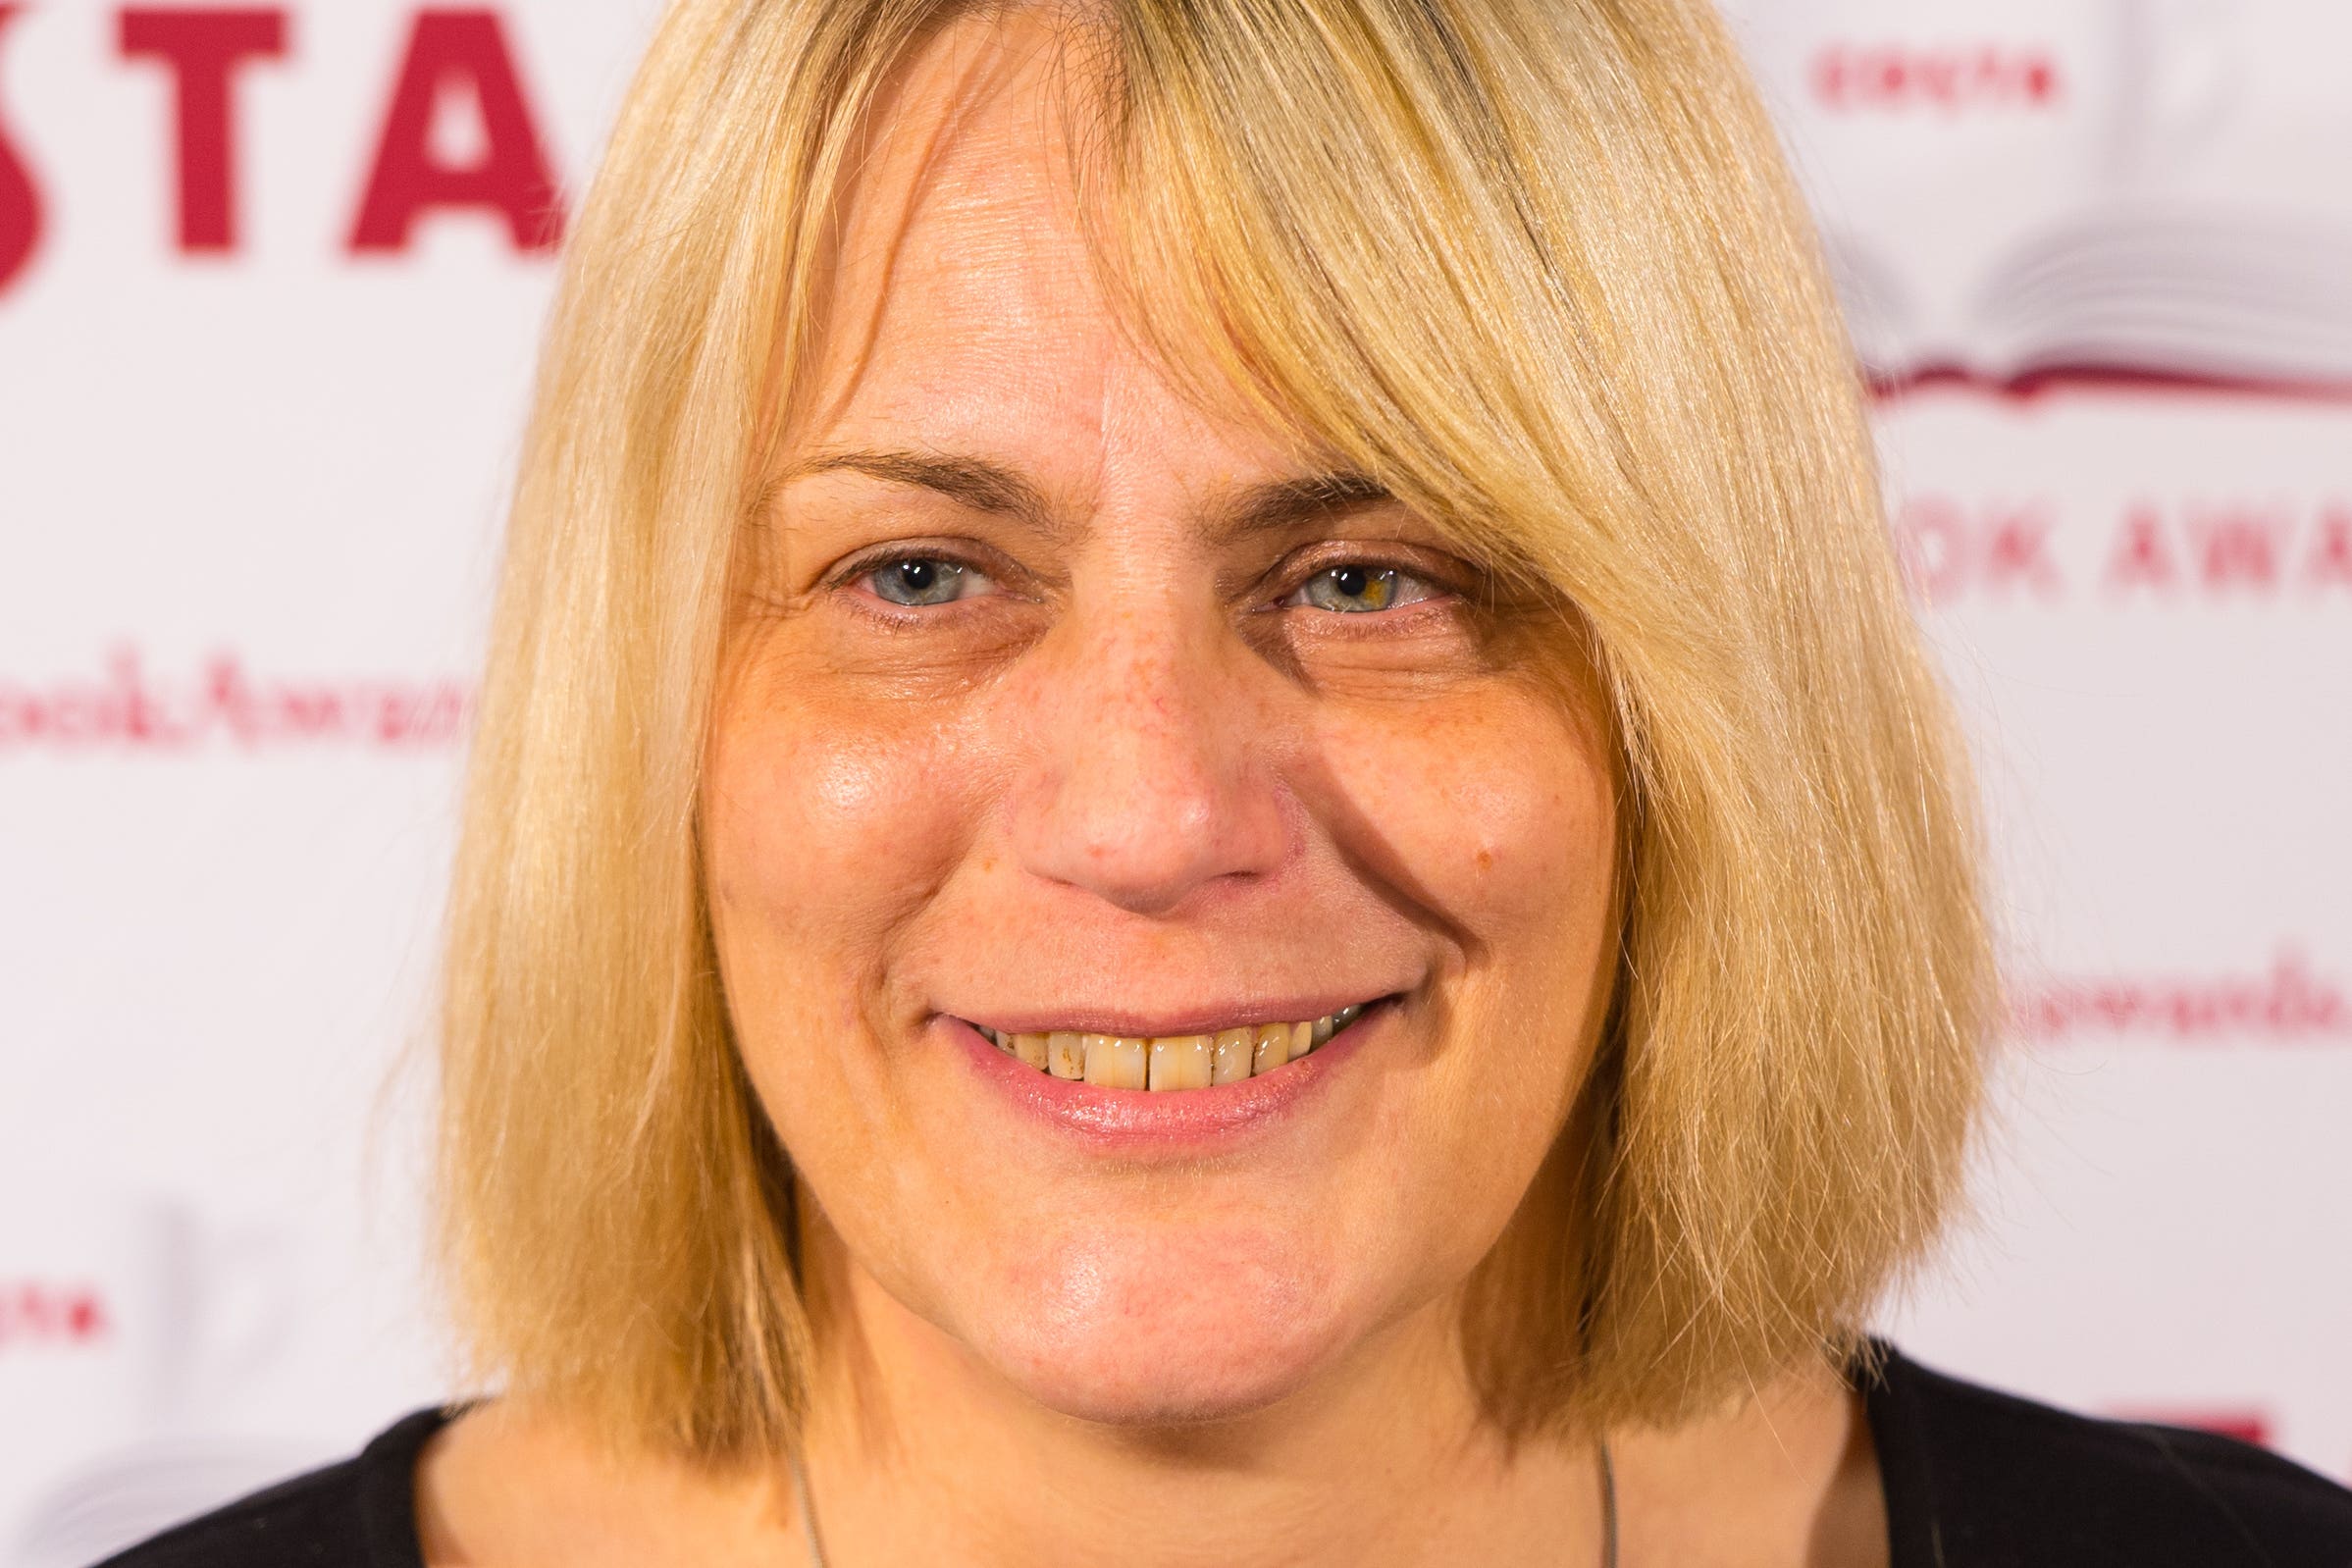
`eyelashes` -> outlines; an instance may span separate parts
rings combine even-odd
[[[1250,597],[1255,610],[1312,609],[1331,616],[1373,617],[1459,596],[1463,591],[1458,579],[1470,570],[1456,562],[1448,572],[1422,562],[1418,551],[1393,553],[1332,545],[1295,556],[1265,576]],[[960,604],[1006,595],[1018,574],[1009,561],[999,565],[994,553],[964,542],[910,542],[854,556],[827,574],[820,587],[853,593],[866,608],[901,623],[932,619]]]

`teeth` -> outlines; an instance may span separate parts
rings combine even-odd
[[[1015,1033],[975,1024],[976,1031],[997,1049],[1054,1076],[1109,1087],[1165,1091],[1210,1087],[1270,1071],[1309,1054],[1361,1017],[1365,1004],[1355,1004],[1310,1020],[1230,1027],[1209,1033],[1144,1038],[1062,1031]]]
[[[1098,1034],[1082,1036],[1085,1054],[1085,1081],[1091,1084],[1119,1088],[1143,1089],[1147,1087],[1147,1040],[1139,1037],[1115,1037]]]
[[[1084,1081],[1099,1085],[1108,1084],[1111,1065],[1110,1049],[1113,1037],[1100,1034],[1081,1034],[1079,1038],[1079,1050]]]
[[[1228,1081],[1251,1075],[1257,1070],[1253,1051],[1255,1030],[1245,1026],[1223,1029],[1216,1034],[1214,1051]]]
[[[1248,1078],[1252,1073],[1252,1056],[1253,1032],[1246,1028],[1231,1028],[1220,1031],[1213,1037],[1211,1080],[1214,1085]]]
[[[1152,1038],[1148,1043],[1148,1087],[1155,1091],[1210,1087],[1212,1079],[1212,1036],[1203,1034]]]

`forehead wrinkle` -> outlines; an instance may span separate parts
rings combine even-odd
[[[837,390],[816,389],[824,407],[811,410],[807,425],[820,429],[852,405],[871,369],[912,237],[927,207],[967,207],[973,200],[962,186],[954,156],[961,142],[991,140],[972,131],[985,110],[1015,90],[1028,55],[1017,47],[1002,16],[968,38],[959,16],[949,15],[931,36],[905,55],[868,103],[831,203],[834,240],[815,340],[834,344],[818,358],[846,365],[847,373]],[[845,305],[863,305],[854,343],[843,341]],[[1040,120],[1053,111],[1046,92],[1036,94]]]
[[[1386,485],[1351,466],[1315,467],[1314,454],[1285,450],[1269,465],[1277,468],[1274,477],[1187,488],[1185,515],[1209,545],[1220,549],[1394,500]],[[1123,445],[1117,439],[1123,388],[1139,386],[1143,402],[1172,401],[1184,409],[1184,418],[1220,425],[1219,411],[1198,403],[1159,369],[1156,358],[1134,339],[1122,335],[1122,351],[1115,355],[1098,403],[1098,419],[1103,438],[1098,447],[1098,486],[1102,467],[1113,461]],[[1142,440],[1149,444],[1151,424],[1145,419]]]
[[[893,301],[917,284],[907,272],[922,259],[925,225],[945,222],[965,233],[966,261],[1014,260],[1027,249],[1027,227],[987,175],[1000,157],[1036,167],[1038,153],[1059,177],[1028,185],[1029,194],[1089,242],[1096,237],[1082,211],[1085,195],[1070,118],[1085,95],[1073,74],[1100,94],[1065,29],[1034,35],[997,21],[963,37],[959,26],[915,51],[869,114],[864,155],[843,187],[856,273],[834,298],[864,313],[864,349],[842,368],[845,384],[808,437],[833,428],[841,442],[802,446],[762,490],[759,510],[770,517],[780,490],[809,473],[848,470],[884,483],[915,487],[1065,541],[1092,532],[1096,515],[1118,489],[1112,478],[1129,451],[1148,456],[1160,443],[1150,411],[1173,396],[1195,416],[1222,422],[1162,370],[1150,337],[1117,311],[1102,312],[1117,341],[1093,390],[1093,446],[1049,486],[1019,467],[962,445],[900,438],[871,444],[838,426],[898,358],[890,324]],[[1360,472],[1301,466],[1299,471],[1248,484],[1211,485],[1182,497],[1176,510],[1213,546],[1294,528],[1387,498],[1387,491]],[[1108,258],[1087,243],[1089,266],[1065,284],[1105,304],[1118,293],[1101,289],[1098,270]],[[1079,299],[1058,295],[1039,300],[1047,316],[1098,314]]]

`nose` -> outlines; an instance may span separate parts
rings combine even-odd
[[[1254,699],[1253,654],[1227,631],[1197,624],[1165,607],[1107,615],[1091,626],[1073,617],[1031,655],[1040,661],[1023,687],[1018,722],[1030,731],[1034,748],[1012,804],[1010,830],[1014,852],[1029,872],[1093,894],[1120,909],[1147,916],[1171,914],[1202,890],[1267,875],[1281,866],[1292,847],[1295,811],[1286,802],[1264,704]]]

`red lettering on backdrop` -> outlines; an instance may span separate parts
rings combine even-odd
[[[2169,521],[2158,502],[2145,498],[2132,503],[2119,523],[2107,560],[2105,582],[2110,591],[2152,589],[2169,595],[2186,589],[2214,598],[2243,595],[2274,600],[2293,590],[2313,594],[2352,591],[2352,503],[2329,497],[2313,504],[2307,514],[2300,502],[2249,500],[2198,501],[2179,507],[2177,521]]]
[[[0,123],[0,292],[5,292],[26,267],[37,245],[42,228],[42,201],[29,170],[10,140],[5,124]],[[21,7],[0,2],[0,36],[4,33]]]
[[[2188,526],[2205,583],[2211,587],[2223,587],[2236,582],[2263,588],[2276,583],[2282,526],[2274,514],[2227,507],[2197,510]]]
[[[2056,593],[2062,585],[2057,572],[2047,554],[2048,537],[2053,520],[2033,509],[2009,512],[1994,520],[1986,551],[1985,575],[1989,584],[1998,587],[2023,581],[2045,598]]]
[[[2110,588],[2151,587],[2169,588],[2176,580],[2176,570],[2163,531],[2161,516],[2153,503],[2134,504],[2125,520],[2106,576]]]
[[[1932,605],[1955,598],[1966,583],[1968,571],[1968,534],[1966,520],[1958,506],[1940,497],[1924,497],[1908,500],[1897,517],[1896,544],[1899,560],[1911,592]]]
[[[479,209],[503,215],[518,250],[549,250],[559,241],[563,225],[561,204],[497,15],[486,10],[426,10],[417,16],[348,245],[356,253],[405,250],[416,218],[433,209]],[[446,93],[468,88],[480,118],[484,149],[479,159],[462,165],[441,162],[430,145],[434,121]]]
[[[2011,1028],[2021,1037],[2057,1040],[2082,1034],[2153,1035],[2182,1043],[2321,1043],[2352,1038],[2352,993],[2311,970],[2299,951],[2281,950],[2268,973],[2257,976],[2191,977],[2149,975],[2107,977],[2045,977],[2013,986],[2010,999]]]
[[[91,750],[118,747],[157,752],[182,752],[222,741],[247,748],[292,744],[345,744],[414,751],[459,744],[466,734],[471,694],[456,682],[435,679],[263,678],[250,671],[238,655],[225,652],[206,662],[199,681],[153,679],[136,648],[116,649],[103,679],[65,679],[31,686],[0,676],[0,759],[17,749]]]
[[[283,8],[215,10],[126,8],[120,15],[119,50],[126,60],[148,58],[162,61],[173,75],[176,109],[179,248],[187,253],[229,251],[236,248],[236,122],[233,84],[238,67],[251,60],[280,58],[286,53],[287,14]]]
[[[2329,508],[2319,523],[2320,538],[2314,544],[2307,566],[2307,579],[2313,587],[2340,587],[2352,589],[2352,506],[2340,505]]]
[[[46,1345],[89,1345],[109,1336],[113,1326],[102,1295],[92,1285],[35,1281],[0,1281],[0,1350],[26,1343]]]
[[[1987,502],[1971,511],[1945,497],[1925,496],[1908,499],[1894,520],[1897,553],[1912,591],[1929,604],[1946,602],[1968,591],[2007,593],[2020,588],[2044,599],[2057,597],[2065,585],[2048,550],[2055,522],[2044,502]]]
[[[1914,45],[1893,42],[1879,44],[1843,43],[1828,46],[1813,57],[1811,78],[1816,99],[1830,109],[1902,111],[1926,106],[1949,112],[1986,108],[2048,108],[2062,96],[2062,80],[2055,56],[2036,45]]]

